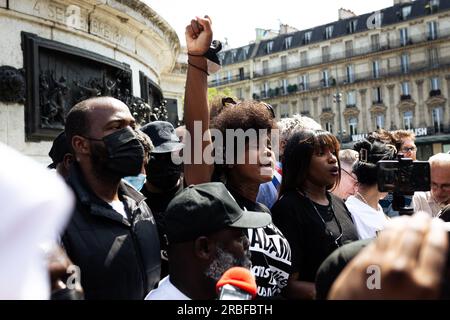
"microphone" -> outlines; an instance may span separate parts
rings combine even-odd
[[[255,278],[249,270],[245,268],[241,267],[234,267],[227,270],[222,276],[219,280],[216,285],[216,290],[219,294],[219,300],[252,300],[256,296],[257,292],[257,287]]]

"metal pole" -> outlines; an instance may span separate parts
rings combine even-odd
[[[336,86],[336,90],[335,99],[337,106],[338,117],[339,127],[338,138],[341,143],[342,143],[342,135],[343,131],[342,124],[341,110],[341,106],[340,104],[342,95],[339,90],[338,76],[338,72],[337,65],[335,65],[336,79],[335,78]]]

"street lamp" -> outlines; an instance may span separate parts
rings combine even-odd
[[[338,73],[337,64],[335,67],[336,76],[335,81],[336,88],[336,92],[337,93],[333,94],[333,103],[334,101],[337,105],[338,118],[339,126],[338,138],[341,144],[342,142],[342,136],[343,130],[342,126],[341,107],[340,102],[341,104],[342,98],[342,94],[339,89]]]
[[[333,102],[337,104],[337,108],[339,125],[338,139],[342,144],[342,124],[341,109],[340,104],[342,100],[342,93],[340,93],[337,84],[337,90],[335,94],[333,94]]]

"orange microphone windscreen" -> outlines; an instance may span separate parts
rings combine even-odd
[[[219,292],[221,287],[227,284],[234,286],[252,295],[253,299],[257,293],[257,287],[255,278],[249,270],[245,268],[241,267],[234,267],[229,269],[225,272],[217,283],[216,288],[217,292]]]

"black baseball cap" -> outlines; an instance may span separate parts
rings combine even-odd
[[[163,121],[154,121],[143,126],[140,130],[149,136],[154,146],[152,153],[164,153],[177,151],[183,149],[184,145],[179,139],[175,132],[173,125],[169,122]]]
[[[53,142],[53,143],[48,155],[52,160],[53,161],[49,166],[48,164],[48,168],[52,169],[56,168],[57,164],[58,164],[63,161],[65,154],[70,153],[71,153],[67,140],[65,132],[63,131],[57,136]]]
[[[238,204],[226,188],[223,183],[217,182],[207,183],[189,186],[172,199],[167,208],[164,220],[169,244],[188,242],[196,239],[201,236],[206,236],[228,227],[243,228],[258,228],[263,227],[271,223],[271,216],[264,212],[257,212],[242,210]]]

